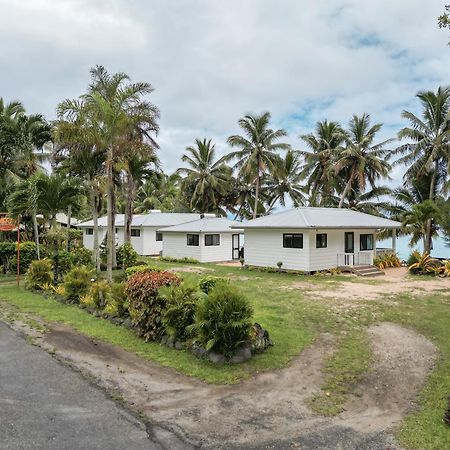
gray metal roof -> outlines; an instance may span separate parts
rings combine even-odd
[[[297,207],[299,208],[292,209],[262,217],[239,224],[239,228],[250,229],[277,228],[294,229],[317,228],[338,229],[336,228],[361,229],[382,229],[397,228],[401,227],[401,223],[391,220],[343,208]]]
[[[165,228],[158,229],[163,233],[170,232],[202,233],[200,232],[211,233],[225,233],[227,232],[236,233],[243,230],[239,228],[240,222],[229,220],[225,218],[211,218],[207,217],[202,219],[189,222]]]
[[[195,220],[200,218],[200,214],[196,213],[172,213],[152,212],[148,214],[133,215],[132,223],[132,227],[163,227],[181,224],[187,222]],[[115,227],[124,227],[124,214],[116,214]],[[107,216],[103,216],[98,219],[98,226],[103,227],[107,227]],[[93,227],[93,221],[91,220],[76,225],[78,227]]]

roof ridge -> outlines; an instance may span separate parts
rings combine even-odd
[[[301,210],[298,208],[297,210],[303,219],[305,223],[306,227],[307,227],[311,226],[308,221],[303,212],[303,210]]]

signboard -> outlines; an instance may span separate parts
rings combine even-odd
[[[4,216],[0,216],[0,231],[11,231],[17,228],[17,221],[9,217]]]

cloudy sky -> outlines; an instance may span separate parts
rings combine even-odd
[[[443,10],[444,1],[434,0],[184,0],[0,0],[0,95],[7,100],[20,99],[29,112],[40,112],[50,119],[55,118],[55,106],[62,99],[76,97],[84,92],[89,81],[88,68],[101,63],[110,71],[125,71],[136,81],[149,81],[156,88],[150,99],[161,109],[160,157],[165,170],[171,171],[178,167],[181,153],[197,137],[213,138],[220,153],[226,152],[226,137],[238,131],[237,120],[246,113],[269,110],[273,117],[273,126],[285,128],[294,147],[301,148],[299,134],[311,131],[316,121],[327,118],[346,124],[353,113],[369,112],[374,120],[385,124],[380,139],[394,136],[404,123],[399,115],[403,109],[419,111],[414,95],[421,89],[435,89],[441,84],[447,84],[450,65],[449,32],[438,29],[436,18]],[[398,168],[394,174],[394,183],[402,177]]]

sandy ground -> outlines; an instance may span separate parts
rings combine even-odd
[[[436,353],[433,345],[420,335],[393,324],[385,323],[369,329],[375,356],[373,366],[346,406],[344,414],[331,419],[312,414],[304,402],[321,388],[323,361],[334,351],[334,338],[330,335],[322,335],[286,368],[258,375],[239,384],[222,386],[210,385],[150,362],[114,346],[85,337],[63,326],[54,326],[45,334],[34,334],[41,346],[80,370],[94,377],[99,385],[118,394],[134,409],[144,414],[156,429],[176,434],[183,445],[179,448],[273,448],[374,449],[397,448],[389,433],[390,427],[398,421],[408,409],[432,367]]]

